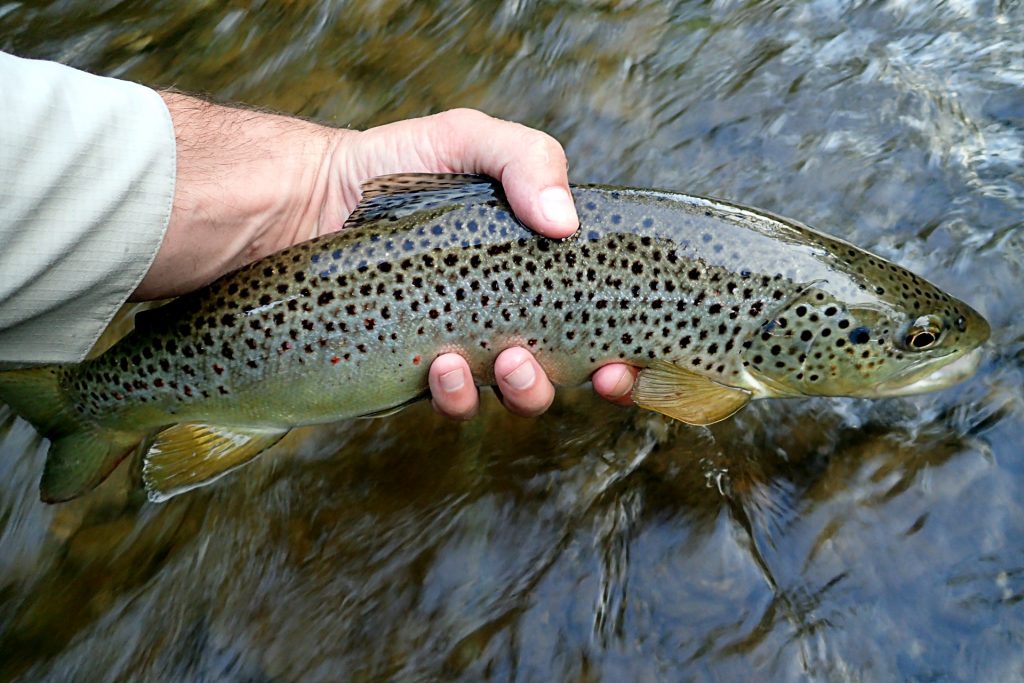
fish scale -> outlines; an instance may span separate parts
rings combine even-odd
[[[464,355],[479,383],[493,383],[493,358],[515,344],[530,349],[556,384],[580,384],[600,365],[619,360],[643,368],[633,399],[640,405],[698,425],[728,416],[752,397],[808,395],[882,395],[898,393],[978,346],[988,335],[988,326],[976,312],[908,271],[846,243],[774,215],[723,202],[675,193],[590,186],[572,188],[582,227],[572,238],[558,241],[537,236],[514,219],[498,183],[478,176],[391,176],[370,184],[345,230],[292,247],[229,274],[204,289],[138,317],[135,331],[98,359],[54,370],[67,405],[89,427],[142,433],[177,424],[216,425],[199,439],[233,452],[253,439],[263,446],[291,426],[385,412],[426,393],[429,362],[444,351]],[[171,428],[160,434],[148,459],[186,479],[176,464],[197,437]],[[920,334],[922,314],[941,323],[936,349],[909,348],[909,333]],[[226,457],[229,467],[202,469],[207,479],[238,464]],[[265,430],[245,437],[245,428]]]

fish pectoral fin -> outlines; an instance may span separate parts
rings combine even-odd
[[[464,201],[468,199],[494,199],[505,201],[499,182],[486,176],[466,174],[445,174],[409,173],[380,176],[365,181],[361,186],[361,200],[345,222],[344,227],[349,228],[377,220],[397,219],[422,210],[438,209],[455,201]]]
[[[691,425],[707,425],[723,420],[735,413],[750,401],[750,393],[744,390],[725,386],[699,374],[666,361],[652,361],[638,376],[632,392],[632,400],[638,405],[646,409],[658,412]]]
[[[170,427],[158,433],[143,460],[143,479],[149,499],[154,502],[162,502],[176,495],[211,482],[247,463],[279,441],[290,430],[286,429],[261,429],[230,427],[197,423],[186,423]]]

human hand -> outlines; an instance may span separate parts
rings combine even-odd
[[[360,200],[360,184],[368,178],[399,172],[449,172],[482,173],[499,179],[515,214],[528,226],[551,239],[572,235],[580,224],[568,190],[566,157],[559,143],[544,133],[471,110],[454,110],[432,116],[396,122],[360,132],[328,128],[292,118],[218,106],[175,93],[162,93],[172,114],[178,146],[178,180],[169,230],[154,263],[135,295],[137,299],[173,296],[206,284],[221,274],[290,245],[339,229]],[[519,415],[532,416],[546,411],[555,392],[543,369],[526,348],[516,347],[504,350],[495,361],[496,382],[506,408]],[[476,413],[479,398],[466,360],[452,352],[435,358],[428,376],[435,409],[451,418],[467,419]],[[627,404],[636,370],[617,362],[601,368],[591,378],[597,393],[612,401]]]
[[[453,110],[434,116],[397,122],[368,130],[345,140],[338,151],[342,158],[335,166],[336,186],[346,188],[342,201],[324,209],[340,211],[333,219],[338,224],[358,202],[358,188],[352,182],[395,172],[452,172],[481,173],[499,179],[515,214],[528,226],[547,237],[562,238],[572,235],[580,224],[569,193],[566,156],[560,144],[547,134],[515,123],[499,120],[473,110]],[[516,347],[504,350],[495,360],[495,379],[505,407],[518,415],[533,416],[544,412],[553,400],[554,389],[543,369],[527,349]],[[434,409],[452,418],[466,419],[474,415],[478,406],[478,394],[465,358],[450,352],[435,359],[430,368],[429,381]],[[596,392],[612,400],[628,402],[635,371],[622,363],[603,367],[592,377]]]

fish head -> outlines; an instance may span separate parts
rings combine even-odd
[[[846,396],[872,398],[912,395],[945,388],[972,376],[980,360],[981,348],[991,332],[986,320],[968,305],[945,294],[927,282],[915,277],[913,287],[870,288],[857,285],[855,292],[829,287],[827,282],[812,283],[778,308],[744,345],[744,366],[755,396]]]

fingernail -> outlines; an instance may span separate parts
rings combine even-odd
[[[632,385],[632,375],[628,369],[622,368],[620,376],[609,394],[609,398],[617,399],[622,397],[628,393]]]
[[[540,192],[541,211],[545,219],[560,226],[578,226],[579,220],[572,200],[568,192],[563,187],[549,187]]]
[[[526,361],[513,371],[505,376],[505,380],[509,385],[518,390],[525,390],[531,387],[535,380],[536,374],[532,362]]]
[[[465,384],[464,372],[460,369],[456,369],[448,372],[440,376],[440,381],[442,389],[448,393],[452,393],[462,389]]]

